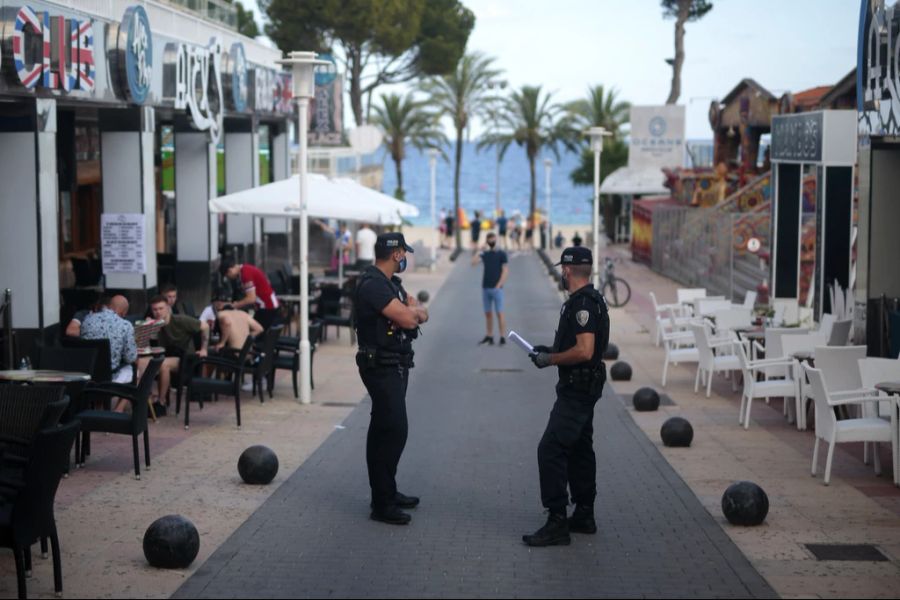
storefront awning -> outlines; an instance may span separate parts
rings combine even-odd
[[[309,216],[313,218],[363,222],[381,225],[400,225],[404,218],[414,218],[420,214],[416,207],[361,185],[349,179],[341,178],[331,179],[321,174],[308,174],[309,201],[308,206]],[[246,214],[261,217],[276,217],[299,218],[300,209],[299,198],[299,174],[289,178],[247,190],[214,198],[208,201],[211,213]]]
[[[606,177],[600,187],[600,194],[638,195],[655,194],[665,194],[669,192],[663,184],[665,176],[659,167],[621,167]]]

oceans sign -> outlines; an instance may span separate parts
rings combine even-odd
[[[900,135],[900,54],[900,35],[898,29],[900,10],[897,6],[886,6],[885,0],[861,0],[858,35],[857,82],[858,126],[861,135]]]
[[[821,112],[774,116],[772,120],[771,143],[771,161],[800,162],[818,162],[822,160],[823,137],[823,119],[825,115]]]
[[[685,144],[684,133],[685,129],[684,106],[663,105],[661,106],[635,106],[631,108],[630,120],[631,124],[629,158],[628,163],[629,167],[681,167],[684,160]]]
[[[94,53],[94,34],[91,20],[68,19],[45,12],[40,16],[28,5],[18,9],[12,31],[13,62],[18,82],[27,89],[33,89],[39,86],[49,89],[60,89],[67,92],[77,89],[90,92],[94,87],[95,72]],[[40,57],[34,56],[28,51],[35,46],[34,40],[39,40],[41,50]]]

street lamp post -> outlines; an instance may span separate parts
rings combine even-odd
[[[308,327],[309,323],[308,244],[309,229],[308,218],[308,193],[307,170],[308,155],[307,140],[309,102],[314,97],[315,87],[314,69],[316,65],[331,63],[316,60],[316,52],[289,52],[288,57],[278,62],[291,67],[293,76],[293,96],[297,103],[298,111],[298,131],[299,151],[298,155],[300,186],[300,285],[301,298],[300,307],[300,402],[306,404],[311,403],[311,359]]]
[[[431,219],[432,234],[433,240],[431,248],[431,263],[430,268],[432,271],[436,269],[437,247],[439,243],[438,234],[438,227],[436,219],[436,173],[437,159],[439,155],[439,150],[432,148],[428,151],[430,170],[430,197]]]
[[[546,205],[547,215],[546,219],[547,225],[547,249],[552,250],[554,246],[553,242],[551,208],[552,208],[551,199],[551,178],[552,160],[548,158],[544,160],[545,174],[545,185]]]
[[[592,220],[593,226],[593,281],[595,288],[599,290],[600,281],[599,262],[599,251],[601,247],[600,240],[600,226],[602,219],[599,212],[600,178],[600,170],[603,138],[612,134],[602,127],[590,127],[586,133],[590,138],[592,151],[594,152],[594,185],[593,208],[593,216]]]

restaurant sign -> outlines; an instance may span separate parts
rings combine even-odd
[[[900,54],[900,29],[900,6],[886,6],[885,0],[861,0],[858,34],[857,79],[857,99],[858,127],[860,135],[900,135]]]
[[[93,24],[91,20],[68,19],[59,15],[52,15],[48,12],[36,13],[30,6],[22,6],[16,12],[15,20],[10,32],[13,62],[15,69],[17,83],[26,89],[44,88],[65,91],[78,90],[93,91],[95,75]]]
[[[818,162],[822,160],[823,138],[823,120],[824,116],[821,112],[774,116],[772,120],[771,143],[771,154],[770,159],[774,161],[797,162]]]

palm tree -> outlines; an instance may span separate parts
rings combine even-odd
[[[583,133],[590,127],[602,126],[613,135],[604,139],[604,158],[601,168],[601,181],[610,173],[627,163],[628,147],[622,140],[623,135],[622,128],[630,121],[630,102],[618,100],[618,91],[613,88],[606,90],[603,85],[596,85],[588,88],[586,97],[569,103],[565,107],[568,113],[567,119],[574,138],[579,140],[581,146],[581,159],[579,167],[570,173],[570,177],[574,184],[593,185],[593,154]]]
[[[455,71],[445,76],[429,78],[422,83],[422,90],[429,95],[429,104],[438,108],[451,118],[456,135],[454,173],[454,200],[455,216],[459,214],[460,202],[459,186],[462,156],[463,136],[473,117],[481,115],[491,100],[494,88],[499,84],[500,71],[493,67],[494,59],[477,52],[465,54],[458,62]],[[460,228],[456,227],[456,249],[462,249],[462,240]]]
[[[613,87],[608,91],[601,85],[596,85],[588,88],[586,97],[566,104],[565,107],[571,116],[574,126],[582,132],[590,127],[601,126],[611,133],[613,139],[619,139],[622,134],[622,128],[629,120],[630,103],[618,100],[618,92]]]
[[[530,181],[530,215],[534,216],[536,208],[536,159],[543,149],[548,149],[558,158],[558,144],[573,148],[573,138],[571,126],[568,120],[561,118],[562,110],[560,106],[551,103],[551,93],[542,93],[540,86],[526,86],[514,91],[504,102],[497,129],[484,135],[479,142],[479,147],[498,146],[501,159],[511,144],[515,143],[524,149],[529,163]]]
[[[444,155],[443,147],[449,142],[439,125],[440,114],[425,109],[426,103],[415,99],[411,93],[402,97],[394,93],[381,96],[381,105],[374,107],[375,113],[374,123],[382,129],[384,134],[384,143],[395,165],[397,181],[397,187],[394,193],[398,199],[404,199],[402,163],[406,156],[406,145],[409,144],[420,150],[428,148],[436,148]]]

